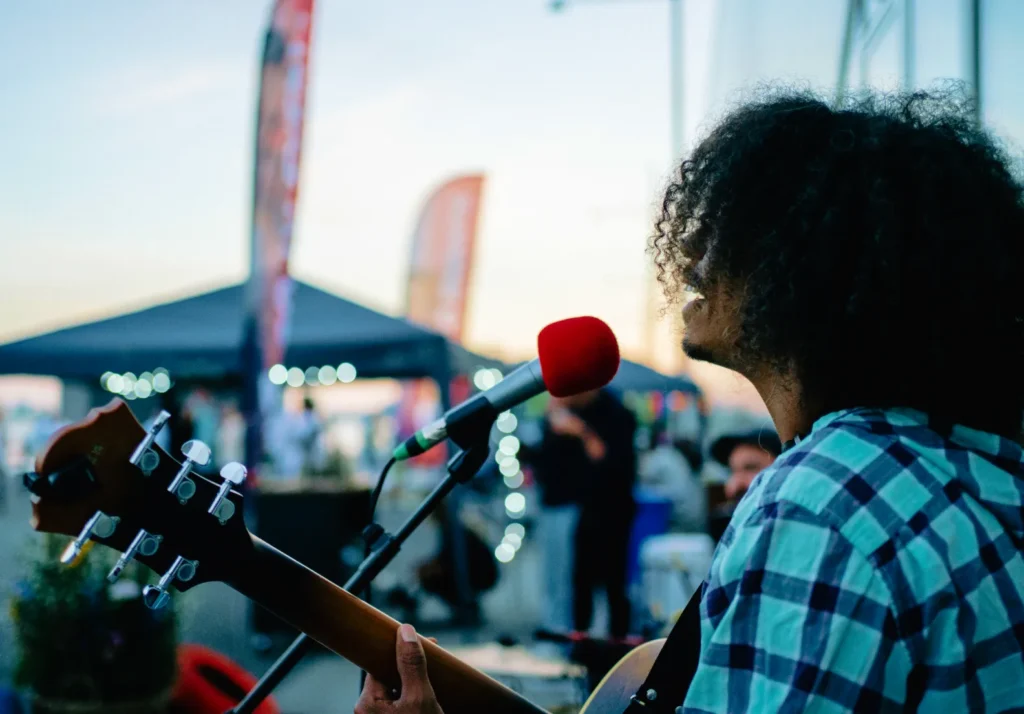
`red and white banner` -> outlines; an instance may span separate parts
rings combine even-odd
[[[446,182],[432,194],[425,205],[418,221],[413,239],[406,298],[406,316],[411,321],[440,333],[454,343],[460,343],[463,338],[468,301],[468,292],[474,253],[484,179],[484,175],[467,175]],[[407,436],[437,416],[437,390],[432,383],[422,380],[406,385],[398,413],[398,427],[400,434]],[[433,449],[417,461],[432,463],[444,458],[444,449]]]
[[[288,265],[298,188],[313,7],[313,0],[277,0],[266,37],[261,75],[256,154],[253,214],[251,272],[252,296],[258,307],[259,340],[263,370],[283,361],[287,342],[292,287],[288,274]]]
[[[261,70],[256,135],[250,274],[248,288],[248,320],[243,362],[247,375],[247,462],[255,468],[262,455],[262,422],[276,407],[280,390],[273,388],[266,376],[269,367],[283,362],[289,334],[292,288],[288,267],[298,188],[314,0],[276,0],[265,39]]]

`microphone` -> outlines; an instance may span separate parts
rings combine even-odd
[[[402,461],[423,453],[447,438],[462,448],[486,442],[492,425],[499,414],[545,391],[557,397],[565,397],[603,387],[616,375],[620,361],[618,343],[610,328],[598,318],[585,316],[566,319],[546,325],[538,335],[538,358],[519,367],[495,385],[448,411],[439,419],[419,431],[396,448],[392,457],[397,461]]]

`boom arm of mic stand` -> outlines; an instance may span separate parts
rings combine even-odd
[[[447,465],[448,474],[427,497],[394,535],[386,534],[380,538],[373,551],[363,562],[342,587],[346,591],[356,593],[363,592],[376,576],[390,563],[400,550],[402,545],[421,523],[434,511],[437,506],[458,484],[468,482],[486,462],[489,454],[489,447],[486,441],[481,445],[474,445],[461,451],[451,458]],[[251,714],[280,683],[300,661],[315,642],[305,634],[300,634],[235,708],[225,714]]]

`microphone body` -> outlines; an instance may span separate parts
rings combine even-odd
[[[393,453],[395,460],[401,461],[421,454],[449,438],[462,449],[487,438],[492,424],[502,412],[547,390],[538,358],[516,369],[495,385],[448,411],[443,416],[419,431],[400,445]]]
[[[557,397],[565,397],[601,387],[609,383],[617,372],[620,360],[618,344],[610,328],[596,317],[576,317],[549,324],[538,335],[538,358],[520,366],[495,385],[450,410],[439,419],[419,431],[396,448],[392,456],[397,462],[419,455],[448,438],[464,450],[474,445],[487,443],[491,427],[499,414],[545,391]]]

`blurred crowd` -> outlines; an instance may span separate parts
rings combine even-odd
[[[524,430],[521,460],[530,468],[539,489],[541,507],[538,519],[538,535],[543,553],[543,629],[556,632],[589,632],[592,626],[595,595],[607,597],[608,633],[612,639],[625,638],[648,613],[631,612],[645,597],[631,597],[631,572],[643,567],[637,562],[638,537],[682,534],[704,537],[710,550],[723,533],[733,509],[756,475],[779,455],[782,446],[768,419],[736,418],[708,438],[700,431],[678,428],[666,413],[644,426],[612,391],[599,390],[564,399],[552,399],[536,430]]]

